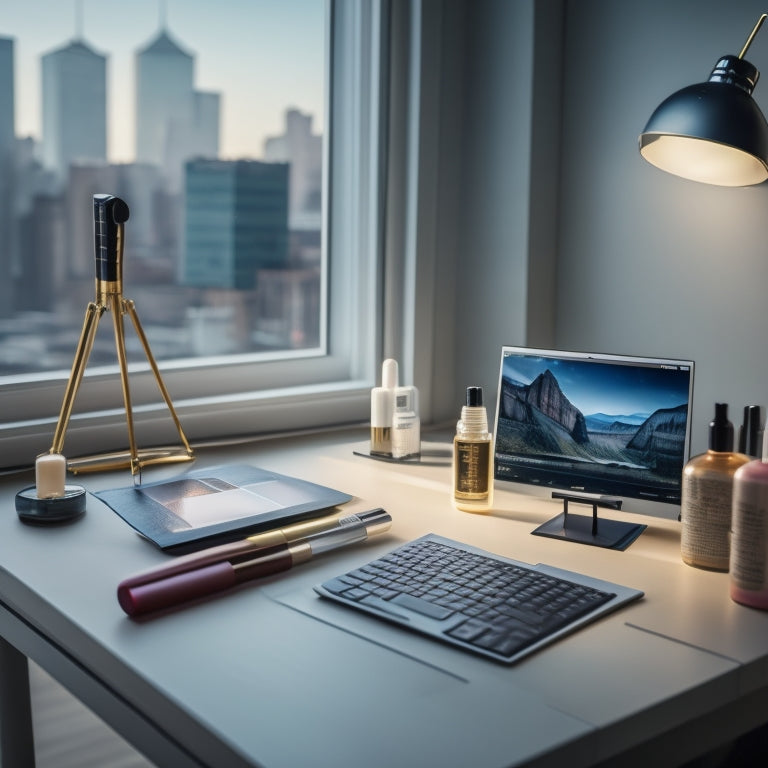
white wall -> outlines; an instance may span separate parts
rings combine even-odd
[[[762,342],[768,327],[768,185],[732,190],[698,184],[665,174],[641,160],[636,140],[655,106],[674,90],[706,79],[720,54],[738,53],[764,7],[754,0],[646,0],[640,4],[618,0],[475,0],[468,5],[466,106],[461,157],[463,176],[455,316],[454,398],[469,383],[494,388],[502,343],[526,344],[559,348],[693,359],[696,363],[693,452],[704,451],[715,401],[727,401],[736,427],[745,404],[768,405],[768,356]],[[546,268],[539,272],[539,291],[527,281],[556,247],[555,293],[551,316],[535,316],[546,290]],[[746,57],[768,76],[768,26],[758,36]],[[547,136],[560,174],[544,166],[541,136]],[[552,65],[562,56],[562,96],[552,82]],[[757,83],[756,101],[768,112],[768,84]],[[562,108],[559,137],[551,126]],[[547,102],[537,106],[534,93]]]
[[[458,418],[467,386],[482,386],[492,412],[496,393],[501,345],[526,343],[529,320],[529,288],[547,300],[535,302],[542,327],[553,327],[551,309],[554,293],[552,237],[557,229],[548,224],[543,233],[530,227],[532,171],[540,162],[534,146],[532,116],[553,103],[559,107],[559,99],[545,99],[544,105],[534,107],[533,79],[535,6],[533,0],[473,0],[465,4],[465,14],[447,25],[444,32],[444,66],[461,72],[462,84],[454,90],[459,103],[449,105],[462,127],[443,149],[441,172],[452,165],[459,166],[459,201],[449,216],[441,206],[441,231],[455,243],[442,268],[455,274],[453,293],[449,297],[439,292],[436,297],[436,366],[449,374],[436,380],[435,420]],[[529,270],[530,241],[532,236],[542,245],[543,281]],[[558,174],[557,165],[546,152],[548,173]],[[545,186],[550,194],[558,189],[555,183]],[[450,338],[449,349],[440,339]],[[447,91],[444,102],[450,102],[451,93]]]
[[[713,0],[651,0],[639,4],[606,0],[580,0],[567,3],[565,61],[563,151],[556,344],[569,348],[689,358],[696,362],[693,451],[705,450],[715,401],[729,402],[731,419],[737,426],[745,404],[768,405],[768,361],[763,342],[768,325],[768,231],[768,185],[734,190],[689,182],[660,171],[640,159],[636,141],[653,109],[669,94],[689,84],[706,80],[719,55],[739,53],[765,3],[741,0],[724,5]],[[757,37],[746,58],[768,75],[768,29]],[[768,110],[768,87],[759,83],[754,94],[759,105]]]

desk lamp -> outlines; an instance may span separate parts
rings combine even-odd
[[[691,180],[725,186],[743,186],[761,183],[768,178],[768,123],[751,95],[759,76],[758,70],[743,58],[768,14],[762,14],[738,56],[725,55],[718,60],[707,82],[688,86],[671,95],[654,111],[639,138],[640,153],[649,162],[663,170]]]

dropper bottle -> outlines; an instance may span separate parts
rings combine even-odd
[[[492,435],[488,430],[487,412],[483,404],[483,388],[473,386],[466,389],[466,405],[462,407],[461,418],[458,422],[454,442],[453,475],[454,482],[453,495],[454,505],[460,510],[472,512],[484,512],[491,508],[493,501],[493,442]]]
[[[390,358],[384,360],[382,364],[382,377],[381,386],[371,389],[370,453],[374,455],[392,457],[392,425],[394,409],[394,399],[399,377],[398,364],[396,360]]]

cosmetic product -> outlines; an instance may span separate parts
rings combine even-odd
[[[392,455],[394,459],[406,459],[420,456],[420,420],[418,412],[418,390],[413,386],[397,387],[394,393],[394,408],[391,433]]]
[[[730,544],[729,537],[731,528],[733,481],[735,472],[750,460],[749,456],[733,451],[734,440],[733,426],[727,417],[727,404],[718,402],[715,406],[715,416],[709,427],[709,448],[706,453],[693,457],[686,465],[683,471],[681,494],[681,553],[683,561],[689,565],[697,567],[725,571],[729,569]]]
[[[768,611],[768,439],[768,423],[763,438],[762,459],[752,461],[739,468],[734,475],[732,529],[730,559],[730,596],[736,602]]]
[[[44,499],[56,498],[63,496],[65,491],[66,460],[63,455],[55,453],[48,453],[37,457],[35,466],[37,497]]]
[[[66,485],[66,457],[57,453],[46,453],[37,457],[35,464],[35,486],[26,488],[16,494],[15,507],[21,521],[32,523],[57,523],[70,521],[78,518],[85,512],[86,502],[86,490],[78,485]]]
[[[118,585],[117,594],[119,604],[128,615],[135,616],[171,607],[190,600],[213,594],[250,580],[279,573],[314,557],[337,548],[366,540],[371,536],[388,530],[391,524],[391,516],[381,508],[337,518],[333,527],[308,533],[291,541],[272,538],[269,543],[251,550],[243,549],[237,555],[232,547],[228,556],[220,560],[221,546],[215,559],[205,553],[187,556],[183,569],[174,570],[173,566],[152,570],[124,580]]]
[[[155,581],[199,568],[203,566],[252,554],[260,550],[297,541],[310,535],[337,528],[342,520],[349,516],[348,512],[339,511],[329,515],[255,533],[246,538],[210,547],[203,550],[176,557],[172,561],[127,578],[121,583],[127,586],[137,586],[151,581]]]
[[[394,412],[394,394],[398,384],[398,362],[393,359],[385,359],[382,365],[382,385],[371,390],[370,453],[374,455],[387,456],[392,456],[392,423]]]
[[[453,471],[453,495],[454,505],[460,510],[474,512],[485,512],[493,505],[493,441],[488,429],[486,409],[483,404],[483,391],[481,387],[468,387],[466,393],[466,404],[462,409],[461,418],[458,422],[454,442]]]
[[[738,451],[754,458],[760,458],[762,455],[762,410],[760,405],[750,405],[744,407],[743,423],[739,431],[739,436]]]

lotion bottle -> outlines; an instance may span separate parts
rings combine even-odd
[[[458,422],[454,442],[453,471],[453,495],[454,505],[460,510],[472,512],[484,512],[491,508],[493,501],[493,472],[494,468],[492,435],[488,430],[487,413],[483,403],[483,391],[481,387],[468,387],[466,393],[466,404],[462,409],[461,418]]]
[[[729,571],[733,484],[736,471],[751,460],[749,456],[733,451],[734,439],[733,425],[727,418],[727,404],[718,402],[715,406],[715,416],[709,427],[709,448],[707,452],[692,458],[686,465],[683,471],[681,497],[681,554],[684,562],[692,566],[722,571]]]
[[[768,423],[763,436],[762,459],[752,461],[740,467],[734,476],[730,572],[730,596],[736,602],[768,611]]]
[[[392,424],[394,412],[394,404],[395,390],[398,384],[398,362],[393,359],[385,359],[382,365],[382,385],[371,390],[370,454],[391,457],[392,453]]]

